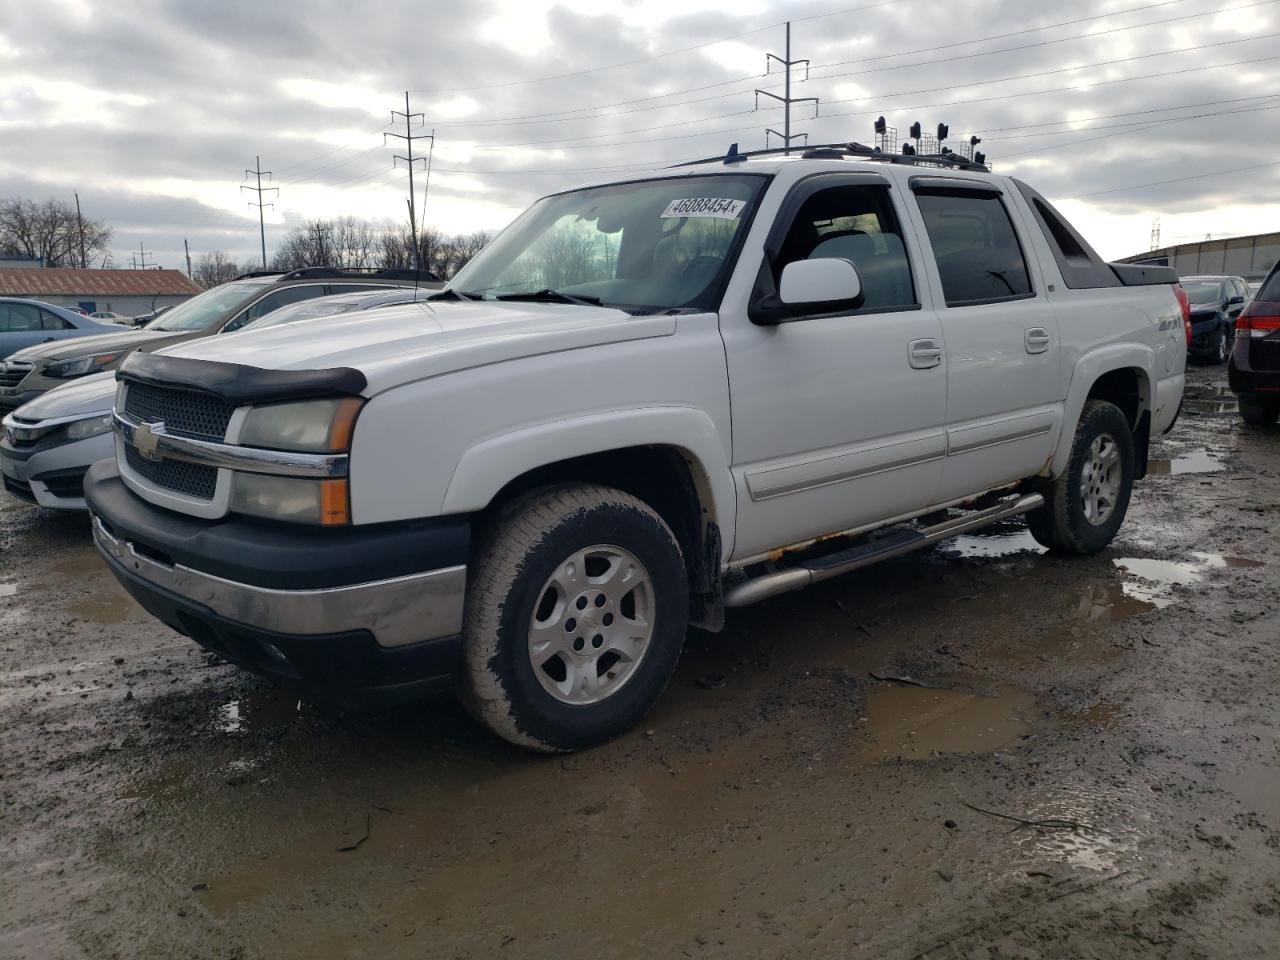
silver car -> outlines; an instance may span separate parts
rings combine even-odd
[[[84,510],[83,476],[92,463],[115,456],[114,435],[111,431],[111,410],[117,386],[113,370],[79,379],[45,392],[5,417],[0,445],[0,471],[7,492],[45,508]],[[297,321],[313,321],[330,316],[421,299],[422,294],[410,288],[393,288],[323,297],[282,307],[246,325],[240,332]]]

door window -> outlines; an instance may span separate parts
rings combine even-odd
[[[263,297],[237,316],[224,327],[222,332],[231,332],[283,306],[324,295],[326,288],[321,284],[306,284],[282,288],[272,292]]]
[[[0,332],[22,332],[37,331],[41,330],[40,311],[32,305],[17,303],[2,303],[0,307]]]
[[[1027,265],[1009,215],[998,195],[966,191],[918,191],[916,195],[935,257],[947,307],[958,307],[1033,297]]]
[[[861,185],[821,189],[803,203],[789,229],[776,264],[778,275],[786,264],[799,260],[829,258],[849,260],[858,268],[863,284],[864,304],[857,312],[873,312],[914,307],[917,303],[911,272],[900,228],[886,188]]]

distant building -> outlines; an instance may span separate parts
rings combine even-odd
[[[40,300],[57,305],[80,308],[88,312],[108,311],[128,316],[142,315],[164,306],[176,305],[203,291],[179,270],[113,270],[57,268],[33,269],[0,266],[0,296],[14,296]]]
[[[1208,275],[1240,276],[1252,282],[1263,279],[1280,257],[1280,231],[1271,233],[1180,244],[1122,258],[1120,262],[1135,263],[1150,263],[1171,266],[1182,276]]]
[[[26,256],[27,255],[0,253],[0,269],[13,268],[17,269],[22,268],[28,269],[45,267],[43,258]]]

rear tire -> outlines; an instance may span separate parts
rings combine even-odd
[[[475,717],[504,739],[539,752],[571,752],[611,739],[633,726],[655,703],[675,669],[683,644],[688,622],[688,585],[681,549],[672,531],[656,512],[635,497],[607,486],[572,485],[538,490],[505,507],[480,540],[468,587],[462,668],[458,678],[459,699]]]
[[[1238,397],[1239,411],[1243,421],[1249,424],[1266,426],[1273,425],[1280,414],[1280,399],[1259,396],[1255,394],[1243,394]]]
[[[1092,554],[1104,549],[1114,538],[1124,520],[1131,495],[1135,472],[1132,430],[1122,411],[1110,402],[1094,399],[1086,402],[1076,429],[1067,469],[1044,492],[1045,504],[1027,515],[1028,526],[1036,541],[1057,553]]]

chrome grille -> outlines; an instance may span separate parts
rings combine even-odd
[[[235,408],[221,399],[210,394],[165,388],[129,381],[125,397],[125,412],[140,422],[163,422],[167,432],[177,435],[220,442],[224,440],[227,426]]]
[[[126,462],[131,471],[155,486],[198,499],[212,500],[215,492],[218,468],[174,460],[153,461],[143,457],[132,445],[124,446]]]
[[[16,387],[34,368],[34,364],[26,362],[14,361],[0,362],[0,387]]]

